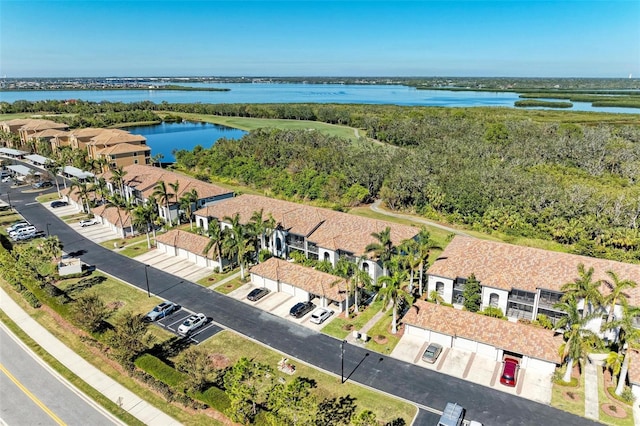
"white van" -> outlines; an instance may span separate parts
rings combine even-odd
[[[13,231],[9,234],[11,238],[16,238],[20,236],[28,234],[37,233],[37,228],[31,225],[29,226],[22,227],[14,231]]]

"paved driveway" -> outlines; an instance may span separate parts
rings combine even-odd
[[[547,374],[541,374],[533,370],[521,369],[519,374],[517,387],[509,387],[502,385],[499,381],[499,376],[501,372],[502,363],[478,354],[455,348],[445,348],[435,363],[431,364],[422,361],[421,356],[429,343],[416,336],[404,335],[403,336],[391,355],[392,356],[430,370],[436,371],[511,394],[546,404],[551,402],[551,376]]]
[[[168,255],[156,249],[154,249],[134,258],[136,260],[144,264],[146,264],[193,282],[197,281],[213,273],[212,269],[200,266],[184,258]]]

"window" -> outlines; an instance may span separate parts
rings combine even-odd
[[[370,267],[368,262],[363,262],[362,266],[362,270],[365,272],[369,273],[369,269]]]
[[[138,164],[138,160],[136,159],[134,159],[134,164]]]
[[[444,283],[442,282],[436,282],[436,293],[437,291],[438,295],[443,296],[444,294]]]
[[[328,252],[324,252],[323,259],[325,261],[330,262],[330,256]]]
[[[495,293],[491,293],[489,297],[489,306],[494,307],[498,307],[499,301],[499,295]]]
[[[276,241],[276,249],[277,251],[281,251],[282,249],[282,242],[279,236],[278,238],[277,236]]]

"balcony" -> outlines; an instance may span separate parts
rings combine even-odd
[[[510,294],[508,298],[508,302],[513,302],[522,303],[533,306],[535,302],[535,298],[533,295],[531,296],[518,295],[514,294]]]

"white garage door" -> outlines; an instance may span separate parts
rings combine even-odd
[[[281,283],[281,291],[285,293],[290,295],[295,296],[296,292],[295,293],[295,288],[293,285],[284,283]]]
[[[455,347],[461,349],[473,352],[476,352],[477,346],[477,342],[470,340],[458,337],[457,336],[454,343]]]
[[[430,336],[429,337],[430,331],[422,328],[409,325],[407,325],[406,331],[408,335],[419,337],[424,338],[422,339],[428,340]]]
[[[189,252],[186,250],[179,248],[177,254],[177,256],[181,258],[188,259],[189,255]]]
[[[493,346],[480,343],[478,343],[477,348],[477,350],[478,354],[491,359],[497,360],[498,356],[498,350]]]
[[[433,342],[441,344],[444,348],[453,346],[452,345],[452,337],[450,336],[434,332],[431,332],[431,337],[430,341]]]

